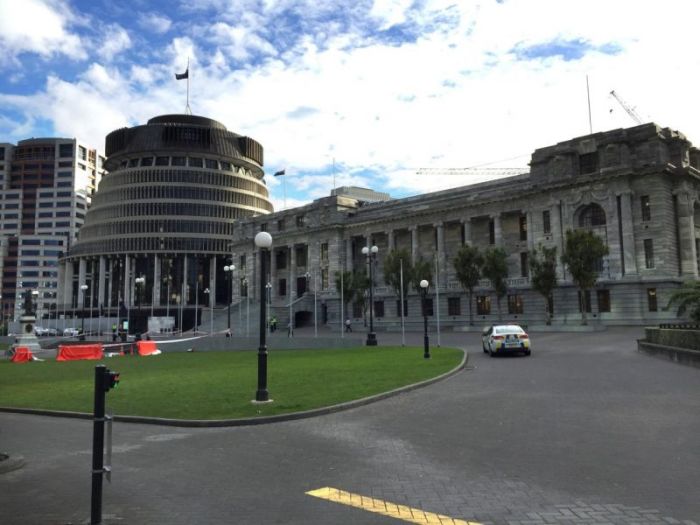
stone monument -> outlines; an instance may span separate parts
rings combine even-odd
[[[12,349],[19,347],[27,347],[32,353],[41,352],[41,348],[34,332],[34,328],[36,321],[35,308],[32,297],[32,290],[28,289],[24,292],[23,310],[23,314],[20,318],[20,324],[21,328],[20,333],[15,339]]]

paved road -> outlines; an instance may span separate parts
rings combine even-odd
[[[364,407],[317,418],[262,426],[219,429],[184,429],[126,424],[115,425],[114,483],[105,485],[104,523],[153,524],[258,524],[401,523],[394,519],[305,495],[308,490],[331,487],[460,519],[489,524],[531,525],[548,524],[700,524],[700,371],[636,353],[634,339],[642,333],[637,329],[612,329],[602,334],[534,334],[535,349],[531,358],[491,358],[481,353],[477,334],[443,334],[442,345],[462,345],[471,351],[470,368],[446,381]],[[0,476],[0,521],[4,524],[84,524],[89,515],[91,423],[84,421],[0,413],[0,449],[25,456],[28,464],[21,470]],[[379,334],[382,342],[399,336]],[[418,344],[420,333],[409,336]]]

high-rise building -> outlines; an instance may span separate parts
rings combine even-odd
[[[124,318],[125,309],[129,311],[132,324],[139,330],[145,329],[145,310],[157,316],[174,317],[188,327],[192,325],[196,307],[224,306],[228,300],[225,267],[231,264],[230,244],[237,219],[272,212],[272,206],[264,179],[262,146],[253,139],[229,131],[219,122],[203,117],[179,114],[154,117],[144,125],[115,130],[106,137],[106,167],[110,173],[100,182],[77,243],[71,247],[60,269],[62,278],[59,301],[69,309],[77,307],[86,315],[101,313]],[[143,307],[141,314],[132,310],[134,306]]]
[[[20,141],[16,144],[0,143],[0,266],[2,273],[2,313],[4,319],[13,319],[22,313],[14,306],[21,303],[16,299],[28,288],[39,293],[36,300],[39,317],[53,317],[56,313],[58,293],[58,261],[75,240],[82,225],[93,194],[104,171],[103,165],[104,159],[97,150],[75,139],[65,138],[33,138]]]

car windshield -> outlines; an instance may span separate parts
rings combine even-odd
[[[508,325],[506,326],[502,326],[494,327],[494,333],[499,334],[521,334],[525,332],[520,326],[514,325]]]

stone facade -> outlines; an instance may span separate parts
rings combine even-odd
[[[397,298],[383,281],[382,260],[391,249],[406,249],[414,260],[433,260],[437,284],[431,283],[434,317],[440,316],[441,325],[459,327],[468,324],[469,308],[467,297],[456,278],[452,260],[464,242],[482,249],[498,245],[508,252],[508,297],[502,300],[502,319],[541,325],[545,318],[544,299],[529,287],[528,253],[538,246],[556,247],[560,257],[567,229],[591,228],[608,246],[595,289],[591,290],[589,321],[611,324],[644,324],[675,319],[675,312],[666,309],[670,292],[685,280],[698,278],[700,243],[700,153],[682,134],[653,124],[644,125],[585,136],[534,151],[528,173],[478,184],[413,197],[382,202],[367,202],[338,195],[320,199],[304,207],[239,220],[231,252],[239,263],[239,278],[257,284],[254,235],[263,229],[273,235],[272,262],[270,275],[272,310],[284,327],[290,314],[298,325],[313,323],[314,291],[319,322],[338,326],[341,319],[339,295],[334,282],[337,271],[365,269],[361,247],[375,244],[379,249],[375,287],[375,313],[379,329],[396,327],[400,323]],[[557,324],[579,324],[581,319],[577,290],[562,263],[558,263],[559,286],[553,295],[553,322]],[[499,320],[495,297],[488,281],[482,281],[474,294],[482,309],[473,304],[475,321],[480,325]],[[419,323],[421,318],[418,294],[410,291],[407,323]],[[257,298],[255,286],[249,292]]]

